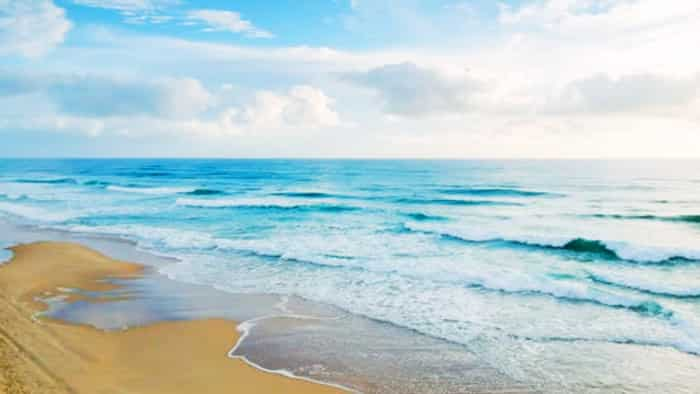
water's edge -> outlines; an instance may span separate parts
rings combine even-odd
[[[362,366],[355,366],[350,373],[339,366],[348,362],[345,358],[361,360],[366,356],[355,346],[341,346],[325,355],[313,354],[318,345],[306,347],[305,341],[314,342],[313,333],[304,332],[304,322],[319,322],[335,336],[339,333],[346,336],[363,337],[363,331],[370,331],[383,342],[394,340],[398,345],[405,336],[415,342],[456,348],[465,352],[466,359],[457,358],[456,363],[474,368],[475,358],[460,345],[429,337],[417,332],[348,313],[333,306],[294,297],[275,294],[235,294],[183,282],[174,281],[161,274],[158,269],[169,264],[177,264],[179,258],[148,250],[127,239],[40,228],[34,225],[16,223],[0,219],[2,250],[15,245],[41,241],[55,241],[74,242],[94,249],[112,258],[143,264],[147,267],[146,274],[136,285],[130,281],[119,282],[124,286],[121,291],[135,291],[140,297],[126,301],[102,304],[50,302],[48,315],[65,321],[92,325],[97,328],[109,330],[140,326],[166,320],[217,318],[226,318],[236,321],[240,337],[227,353],[231,359],[238,359],[261,371],[334,387],[350,392],[401,392],[407,387],[413,387],[416,393],[433,391],[427,385],[424,392],[400,374],[392,376],[378,370],[382,365],[363,366],[375,372],[364,376]],[[511,386],[526,393],[524,386],[487,367],[479,366],[480,373],[493,376],[480,378],[475,382],[449,382],[448,386],[462,383],[469,386],[469,392],[486,392],[494,388]],[[269,350],[281,347],[274,343],[276,335],[282,338],[295,337],[296,348],[287,355]],[[160,304],[158,309],[150,309],[147,315],[142,315],[140,303],[148,304],[155,301]],[[242,310],[224,310],[221,305],[228,302],[232,305],[248,305]],[[184,305],[188,296],[195,298],[198,305]],[[111,320],[110,312],[119,309],[120,319]],[[421,379],[420,372],[414,370],[412,379]],[[443,365],[432,365],[440,370]],[[480,388],[480,382],[489,382]]]

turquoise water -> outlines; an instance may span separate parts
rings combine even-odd
[[[496,161],[114,160],[1,160],[0,165],[0,216],[13,221],[66,231],[124,237],[146,249],[180,259],[178,263],[162,267],[162,273],[175,280],[206,285],[234,293],[267,293],[296,295],[418,333],[460,344],[518,380],[573,379],[571,370],[583,377],[596,376],[615,362],[600,346],[624,346],[619,352],[681,358],[687,371],[700,357],[700,161]],[[630,359],[630,377],[639,367]]]

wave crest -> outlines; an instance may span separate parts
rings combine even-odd
[[[174,194],[189,193],[194,191],[198,189],[190,187],[147,187],[117,186],[111,185],[106,187],[106,189],[112,191],[116,192],[137,194],[154,195],[165,195]]]
[[[187,192],[183,194],[198,196],[214,195],[218,195],[225,194],[223,191],[214,189],[206,189],[202,188],[204,189],[197,189]]]
[[[66,178],[44,179],[36,179],[20,178],[13,181],[17,183],[40,184],[76,184],[78,183],[75,179],[71,178]]]
[[[594,214],[586,216],[589,217],[604,219],[634,220],[653,220],[658,221],[679,222],[696,223],[700,223],[700,215],[682,215],[668,216],[650,215],[652,214],[644,215],[635,215],[613,214]]]
[[[258,198],[213,199],[201,199],[179,198],[175,201],[177,205],[196,208],[243,208],[266,209],[301,210],[309,210],[325,212],[342,212],[359,210],[360,208],[352,206],[336,204],[329,202],[314,202],[312,203],[300,201],[293,201],[282,199]]]
[[[700,261],[700,250],[690,250],[638,245],[631,245],[625,242],[588,239],[582,237],[574,238],[512,238],[495,234],[471,234],[471,236],[445,231],[437,230],[432,226],[406,223],[404,226],[405,230],[418,233],[435,235],[447,240],[469,244],[504,245],[515,247],[547,251],[558,251],[564,253],[572,253],[576,255],[594,257],[606,260],[613,260],[647,264],[676,264],[686,262],[695,262]]]
[[[395,200],[396,203],[405,204],[441,205],[454,206],[522,206],[523,204],[515,202],[488,200],[474,200],[452,199],[445,199],[437,198],[433,199],[421,198],[400,198]]]
[[[616,252],[611,249],[604,243],[598,240],[590,240],[582,238],[576,238],[561,246],[561,249],[573,252],[595,254],[608,259],[620,259]]]
[[[700,297],[700,287],[690,288],[684,288],[676,286],[671,283],[667,284],[663,283],[652,282],[648,280],[623,277],[619,275],[597,272],[589,272],[588,276],[591,281],[602,284],[636,291],[653,295],[681,298],[696,298]]]
[[[519,197],[533,197],[548,196],[553,197],[558,196],[562,196],[561,194],[555,193],[536,191],[507,188],[444,188],[438,190],[440,193],[454,195],[465,195],[488,196]]]

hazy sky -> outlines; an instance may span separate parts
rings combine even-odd
[[[191,156],[276,157],[700,157],[700,0],[302,0],[0,0],[0,156]]]

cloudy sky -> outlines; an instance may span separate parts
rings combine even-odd
[[[237,0],[0,0],[0,156],[364,157],[540,158],[545,157],[700,157],[700,1],[689,0]]]

